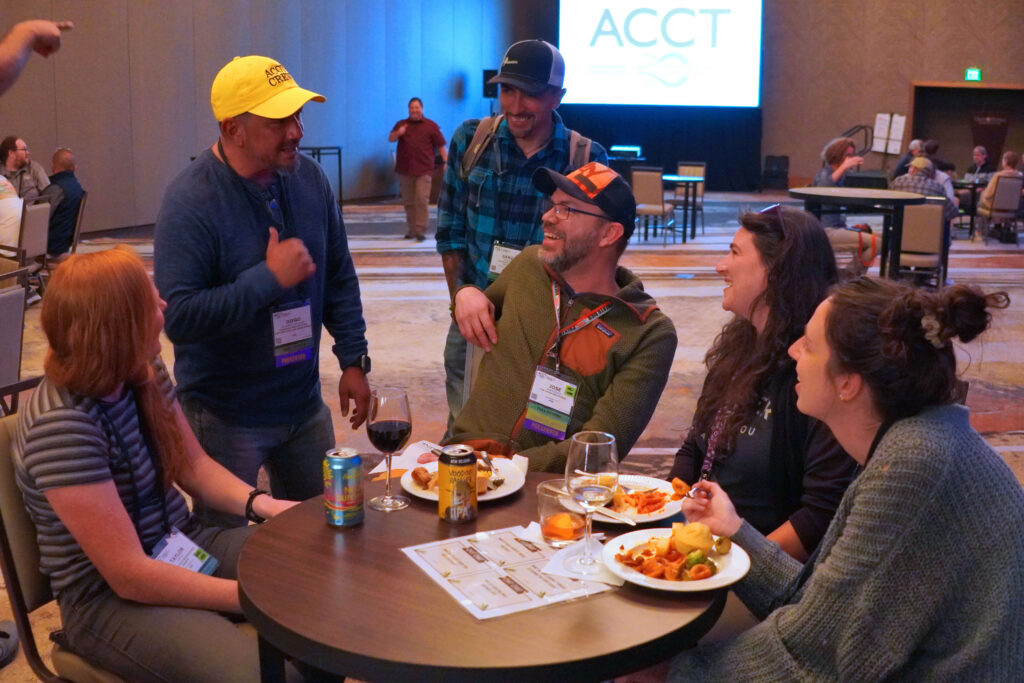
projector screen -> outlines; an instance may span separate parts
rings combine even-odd
[[[747,107],[759,107],[762,0],[561,0],[559,12],[559,48],[566,63],[564,104],[602,104]]]

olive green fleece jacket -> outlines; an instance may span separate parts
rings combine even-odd
[[[563,472],[569,444],[522,427],[537,366],[555,367],[548,353],[557,335],[552,288],[553,279],[561,289],[562,328],[568,326],[606,302],[612,303],[609,312],[561,340],[560,371],[579,387],[566,437],[583,430],[597,430],[615,435],[621,460],[626,456],[648,423],[666,383],[678,342],[673,322],[657,308],[655,300],[644,292],[642,283],[631,271],[618,266],[615,279],[621,288],[615,297],[585,292],[575,292],[540,260],[537,245],[525,248],[484,292],[494,304],[498,342],[482,359],[474,385],[465,406],[454,422],[452,443],[511,437],[520,445],[520,453],[530,459],[530,470]]]

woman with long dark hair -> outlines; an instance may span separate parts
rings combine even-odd
[[[735,314],[715,340],[705,359],[708,372],[688,435],[677,454],[670,474],[691,483],[707,477],[720,483],[752,525],[797,559],[805,559],[817,546],[856,467],[823,424],[800,414],[795,407],[794,364],[786,349],[803,333],[804,326],[837,278],[834,254],[819,222],[810,213],[778,205],[757,214],[744,214],[727,256],[715,268],[726,279],[722,308]]]
[[[257,680],[259,673],[256,641],[220,613],[240,613],[235,570],[238,553],[253,527],[226,530],[198,524],[177,488],[213,507],[254,519],[273,516],[295,503],[277,500],[262,491],[255,491],[204,454],[185,420],[166,369],[159,358],[164,305],[137,255],[125,246],[102,252],[73,255],[52,274],[40,317],[49,345],[44,365],[45,377],[20,413],[14,457],[15,472],[39,538],[41,568],[51,579],[70,649],[127,680]],[[173,561],[174,552],[195,562]],[[216,561],[196,552],[197,546]]]
[[[709,496],[683,502],[686,518],[706,524],[714,534],[728,535],[751,555],[751,571],[734,587],[736,593],[764,621],[727,644],[685,651],[672,664],[669,680],[956,680],[1019,681],[1024,651],[1024,490],[1004,461],[970,425],[968,409],[956,403],[961,396],[952,341],[970,342],[990,326],[992,310],[1008,306],[1008,296],[957,285],[933,294],[890,281],[862,278],[841,286],[818,307],[803,336],[790,349],[796,362],[798,410],[823,421],[863,470],[847,490],[819,549],[806,564],[789,557],[742,518],[721,486],[709,481],[697,485]]]

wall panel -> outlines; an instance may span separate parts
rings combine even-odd
[[[84,188],[90,192],[86,221],[86,228],[136,225],[136,192],[128,42],[128,4],[126,0],[116,0],[83,2],[60,0],[54,2],[53,16],[68,17],[75,21],[74,42],[68,42],[58,54],[55,62],[56,130],[60,144],[73,148],[79,167],[78,176]]]
[[[131,224],[141,225],[154,222],[168,181],[168,171],[184,164],[201,145],[196,136],[196,117],[209,111],[207,101],[197,101],[193,75],[195,71],[192,8],[188,3],[145,3],[133,2],[128,5],[128,29],[130,80],[131,143],[135,209]]]

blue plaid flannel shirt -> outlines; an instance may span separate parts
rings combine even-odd
[[[493,244],[496,240],[522,247],[542,241],[541,207],[544,197],[532,184],[532,175],[537,168],[547,167],[564,174],[568,172],[570,130],[566,128],[557,112],[553,112],[555,124],[552,139],[545,148],[527,160],[503,122],[465,181],[459,175],[463,155],[471,141],[480,120],[466,120],[456,130],[452,137],[443,188],[439,200],[436,239],[438,253],[460,251],[466,254],[459,282],[486,288]],[[607,153],[600,144],[592,141],[589,160],[607,164]]]

